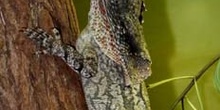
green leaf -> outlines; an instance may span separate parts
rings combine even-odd
[[[176,77],[163,80],[152,84],[149,84],[147,88],[150,89],[158,86],[164,84],[175,80],[186,79],[191,79],[195,77],[193,76],[179,76],[181,77]]]
[[[219,93],[220,91],[220,59],[217,65],[217,67],[215,71],[214,78],[213,82],[215,87],[218,91]]]
[[[185,98],[188,103],[193,110],[198,110],[196,108],[188,98],[187,95]]]
[[[197,95],[197,99],[198,98],[201,109],[202,110],[204,110],[203,106],[204,106],[202,101],[200,93],[198,87],[196,79],[194,79],[195,87]]]

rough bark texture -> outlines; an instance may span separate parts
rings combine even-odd
[[[44,29],[49,31],[52,27],[56,27],[62,28],[62,38],[65,43],[74,45],[75,40],[79,33],[79,31],[72,0],[0,0],[0,110],[59,110],[85,110],[87,109],[83,92],[78,75],[73,71],[59,58],[48,55],[38,55],[40,56],[34,54],[38,48],[34,44],[31,40],[26,37],[23,33],[19,31],[24,27],[41,27]]]

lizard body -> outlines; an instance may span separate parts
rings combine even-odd
[[[99,47],[99,51],[101,51],[112,60],[116,62],[117,64],[122,66],[123,70],[123,74],[125,85],[128,86],[132,83],[140,83],[145,79],[151,74],[150,69],[151,62],[148,51],[146,49],[146,45],[144,41],[141,24],[142,20],[141,18],[144,4],[142,0],[126,0],[122,1],[118,0],[91,0],[91,6],[89,14],[89,22],[87,26],[88,28],[87,30],[93,38],[95,42]]]
[[[80,73],[85,94],[89,110],[142,110],[146,109],[147,105],[146,101],[143,96],[142,85],[143,80],[147,78],[151,73],[150,69],[151,61],[144,40],[142,30],[142,13],[144,10],[144,4],[143,0],[91,0],[88,24],[79,37],[76,43],[75,47],[62,43],[60,31],[55,28],[53,31],[54,35],[49,35],[39,28],[31,29],[26,29],[25,33],[39,45],[45,48],[44,52],[61,57],[71,68]]]

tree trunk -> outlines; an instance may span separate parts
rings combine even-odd
[[[73,71],[59,58],[49,55],[38,55],[34,54],[38,49],[33,42],[24,35],[20,30],[24,27],[41,27],[47,31],[54,27],[62,28],[62,38],[64,42],[73,45],[79,33],[76,15],[72,0],[0,0],[0,110],[59,110],[86,110],[87,108],[79,76]]]

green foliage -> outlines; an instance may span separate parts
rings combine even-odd
[[[203,105],[203,104],[199,90],[197,82],[195,78],[194,79],[195,87],[197,96],[200,106],[201,110],[204,110]]]
[[[220,91],[220,61],[219,59],[215,72],[213,82],[215,87],[218,91],[219,93]]]
[[[193,110],[198,110],[196,108],[192,103],[187,96],[185,98],[187,102]]]
[[[176,77],[163,80],[152,84],[149,84],[147,88],[150,89],[151,89],[158,86],[175,80],[187,79],[191,79],[195,77],[193,76],[182,76],[180,77]]]

